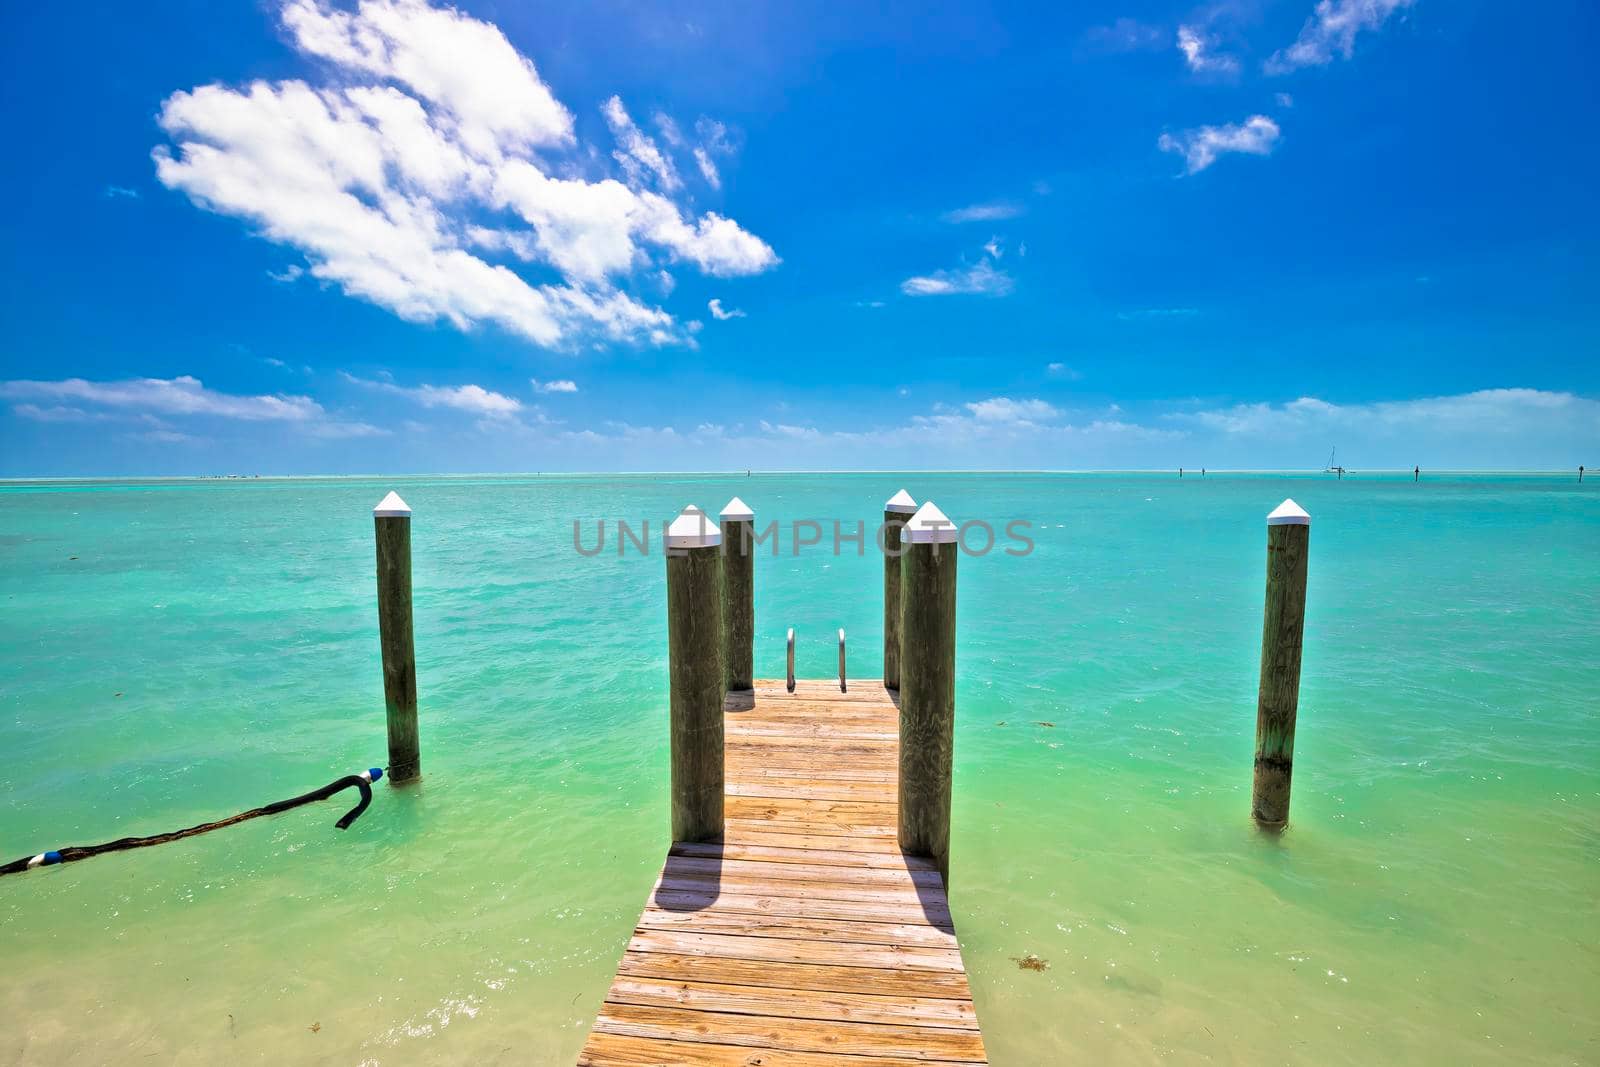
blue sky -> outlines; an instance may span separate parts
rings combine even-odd
[[[1596,166],[1596,6],[1556,0],[1535,9],[1467,0],[1241,0],[1210,4],[968,5],[930,17],[919,6],[516,4],[270,0],[261,4],[41,5],[12,13],[2,72],[10,113],[0,351],[0,475],[662,469],[1320,467],[1335,444],[1348,467],[1563,468],[1599,464]]]

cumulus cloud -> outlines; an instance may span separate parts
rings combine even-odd
[[[257,81],[238,89],[212,84],[172,94],[157,118],[172,143],[153,150],[158,180],[209,210],[244,219],[266,238],[299,250],[312,276],[415,322],[445,321],[463,330],[489,322],[540,345],[555,347],[590,338],[658,344],[683,343],[688,336],[668,312],[641,303],[617,286],[620,278],[686,263],[717,277],[759,273],[779,262],[771,247],[724,215],[693,215],[670,196],[680,186],[670,160],[638,129],[615,96],[603,107],[615,137],[623,178],[581,175],[589,154],[575,139],[572,116],[496,26],[419,0],[364,0],[351,12],[318,0],[285,0],[279,11],[292,45],[328,63],[327,85]],[[479,253],[502,253],[552,269],[559,278],[537,284]]]
[[[1019,203],[1011,201],[994,201],[974,204],[947,212],[942,217],[944,222],[956,224],[978,221],[999,221],[1018,217],[1024,213],[1024,207]]]
[[[1307,66],[1327,65],[1336,54],[1347,60],[1352,57],[1356,38],[1364,30],[1377,30],[1397,11],[1410,6],[1413,0],[1319,0],[1295,42],[1272,55],[1265,63],[1266,72],[1273,74],[1285,73]]]
[[[1223,154],[1240,153],[1264,156],[1270,154],[1280,137],[1280,129],[1272,119],[1262,115],[1252,115],[1242,123],[1200,127],[1184,131],[1177,135],[1164,133],[1157,142],[1161,150],[1180,154],[1185,158],[1187,174],[1195,174],[1209,167]]]
[[[1190,70],[1196,73],[1215,75],[1230,75],[1238,72],[1239,66],[1237,59],[1231,56],[1215,54],[1212,50],[1216,43],[1215,39],[1192,26],[1182,25],[1177,30],[1177,47],[1183,54]]]
[[[551,380],[542,382],[537,379],[530,379],[531,386],[536,392],[548,394],[555,393],[575,393],[579,391],[577,384],[569,379]]]
[[[708,303],[708,307],[714,319],[721,321],[746,317],[746,312],[736,309],[724,309],[719,298],[713,298]]]

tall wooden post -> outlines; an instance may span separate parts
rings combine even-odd
[[[750,690],[753,685],[753,645],[754,623],[753,590],[753,512],[739,497],[729,501],[720,514],[721,521],[723,586],[722,601],[723,650],[726,674],[726,690]]]
[[[1268,516],[1268,554],[1251,814],[1265,828],[1284,827],[1288,818],[1302,654],[1310,522],[1310,516],[1289,498]]]
[[[724,789],[723,718],[725,670],[723,662],[721,598],[722,588],[721,530],[701,509],[690,506],[669,524],[666,537],[670,691],[671,805],[672,839],[683,843],[720,838],[724,827]]]
[[[410,535],[411,508],[392,490],[374,510],[379,624],[387,725],[389,781],[399,786],[420,776],[420,759],[412,611],[412,589]]]
[[[881,546],[884,553],[884,601],[883,605],[884,655],[883,681],[887,689],[896,690],[900,689],[901,667],[901,568],[902,532],[905,524],[918,508],[914,501],[903,488],[884,504],[884,523]]]
[[[904,530],[905,551],[902,557],[903,628],[899,724],[898,839],[903,851],[934,857],[947,886],[953,755],[957,541],[957,527],[929,500],[913,516]]]

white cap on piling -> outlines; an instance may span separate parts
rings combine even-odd
[[[412,513],[410,508],[396,492],[390,491],[374,509],[374,517],[410,517]]]
[[[932,501],[928,501],[919,508],[908,522],[903,533],[903,541],[912,544],[949,544],[957,541],[958,532],[956,527]]]
[[[1291,499],[1286,499],[1266,517],[1268,526],[1283,525],[1311,525],[1310,515]]]
[[[917,510],[917,506],[914,500],[903,488],[885,503],[885,511],[902,514],[914,514]]]
[[[720,513],[720,518],[727,520],[746,521],[753,520],[754,515],[752,510],[741,499],[736,496],[727,503]]]
[[[720,546],[722,541],[720,527],[699,506],[689,505],[668,526],[666,542],[668,548],[688,549]]]

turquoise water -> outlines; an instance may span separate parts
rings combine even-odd
[[[572,549],[572,520],[659,520],[691,501],[715,509],[737,492],[766,520],[876,521],[881,502],[902,485],[956,518],[1033,522],[1034,553],[962,559],[952,905],[994,1063],[1595,1063],[1600,1053],[1600,708],[1594,672],[1600,613],[1600,485],[1551,476],[1359,477],[913,474],[879,475],[512,477],[0,484],[0,858],[186,825],[294,794],[385,759],[369,509],[392,487],[411,503],[425,783],[412,791],[384,789],[352,830],[332,829],[349,796],[181,843],[0,879],[0,1063],[295,1061],[325,1063],[570,1062],[580,1046],[661,860],[668,832],[664,564],[660,554],[582,558]],[[1290,494],[1315,516],[1292,826],[1281,838],[1259,835],[1247,820],[1267,512]],[[881,560],[823,546],[785,554],[757,560],[757,675],[782,676],[785,627],[799,632],[798,673],[823,678],[834,670],[833,630],[846,628],[854,674],[880,671]],[[1049,961],[1043,974],[1015,966],[1029,952]]]

